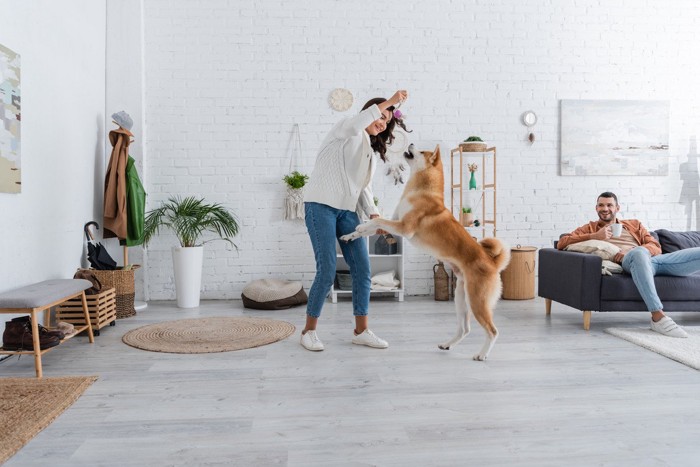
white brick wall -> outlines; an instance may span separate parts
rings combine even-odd
[[[593,218],[595,196],[608,188],[619,193],[625,216],[643,219],[650,228],[686,228],[684,209],[678,202],[680,188],[679,163],[686,161],[690,140],[700,132],[700,102],[696,89],[700,66],[697,50],[700,7],[695,1],[660,2],[647,0],[557,2],[553,1],[444,1],[430,2],[322,1],[286,2],[145,0],[146,180],[149,208],[173,194],[199,194],[230,206],[242,222],[238,253],[219,241],[206,245],[202,298],[237,298],[248,281],[270,275],[303,281],[308,289],[315,273],[312,253],[303,223],[282,221],[284,187],[281,178],[289,169],[288,147],[293,123],[300,123],[304,156],[296,168],[310,173],[320,139],[342,115],[329,109],[327,96],[334,87],[349,87],[357,98],[349,113],[355,113],[367,99],[405,88],[412,94],[404,108],[414,144],[426,149],[440,143],[444,155],[466,136],[477,134],[498,147],[498,235],[512,244],[548,246],[557,235]],[[559,100],[584,99],[667,99],[671,101],[671,163],[668,177],[559,177]],[[174,295],[170,250],[175,238],[164,235],[153,242],[148,253],[148,292],[151,299],[172,299]],[[432,258],[408,247],[406,260],[407,294],[432,294]],[[378,171],[374,188],[389,214],[401,192]],[[539,116],[534,146],[526,142],[527,130],[520,122],[521,113],[532,108]]]

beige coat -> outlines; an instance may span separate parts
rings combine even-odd
[[[109,132],[109,138],[113,148],[105,179],[103,237],[125,239],[127,235],[127,210],[126,193],[127,189],[126,170],[132,133],[124,128],[120,127]]]

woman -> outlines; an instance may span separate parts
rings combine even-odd
[[[408,97],[407,91],[399,90],[390,99],[376,98],[368,101],[358,115],[338,122],[322,142],[315,165],[305,192],[305,219],[316,261],[316,275],[309,294],[307,309],[306,324],[301,336],[301,345],[312,351],[322,351],[324,347],[316,332],[316,327],[325,299],[333,284],[336,267],[336,239],[351,232],[361,223],[358,213],[364,213],[370,218],[380,217],[373,201],[373,196],[370,184],[376,166],[373,154],[377,153],[385,163],[386,146],[393,141],[393,130],[396,124],[405,129],[403,122],[394,116],[394,108]],[[341,250],[350,270],[352,281],[352,299],[355,324],[353,343],[378,348],[388,348],[388,343],[368,330],[368,315],[371,275],[367,244],[364,238],[349,242],[340,242]]]

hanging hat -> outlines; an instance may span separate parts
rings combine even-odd
[[[125,129],[130,131],[133,126],[133,121],[131,117],[125,111],[122,111],[112,114],[112,118],[114,122],[115,122],[121,127]]]

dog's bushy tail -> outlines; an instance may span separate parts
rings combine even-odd
[[[478,242],[482,247],[493,259],[498,271],[500,272],[506,268],[510,260],[510,248],[505,245],[499,240],[495,238],[486,238]]]

